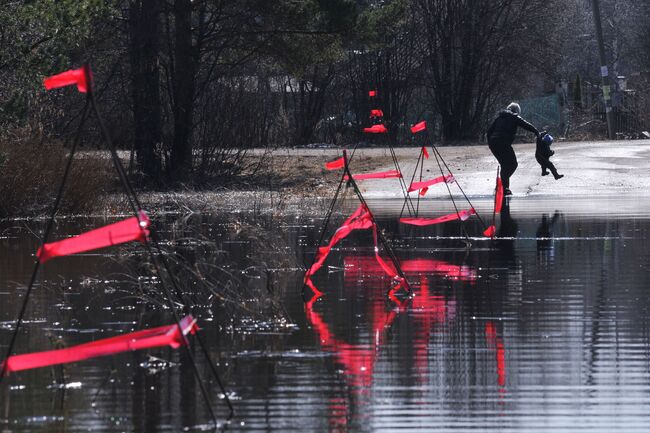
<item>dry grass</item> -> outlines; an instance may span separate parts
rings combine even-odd
[[[0,212],[0,217],[43,215],[50,210],[61,181],[69,150],[60,143],[45,142],[20,129],[0,138]],[[90,158],[81,158],[77,156],[74,160],[61,205],[61,211],[67,213],[87,212],[96,208],[109,185],[109,161]]]

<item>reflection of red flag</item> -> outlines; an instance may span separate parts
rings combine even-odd
[[[494,237],[495,233],[496,233],[496,229],[495,225],[490,225],[483,233],[483,235],[487,237]]]
[[[406,192],[411,192],[419,190],[423,190],[428,187],[442,182],[451,183],[455,180],[452,174],[447,175],[438,177],[427,181],[415,182],[411,183],[411,184]]]
[[[44,79],[45,88],[48,90],[76,84],[79,92],[86,93],[88,92],[89,85],[85,71],[85,67],[80,67],[82,68],[67,71]]]
[[[497,214],[501,212],[503,202],[504,194],[504,190],[501,178],[497,176],[497,184],[495,196],[495,203],[494,212]]]
[[[353,179],[356,180],[379,179],[390,178],[401,178],[402,174],[397,170],[389,170],[391,171],[377,172],[373,173],[353,174]],[[347,180],[350,178],[346,175],[344,178]]]
[[[411,225],[420,226],[425,226],[437,224],[451,221],[460,219],[462,221],[466,220],[472,215],[476,213],[473,207],[468,210],[462,210],[456,213],[453,213],[439,217],[435,218],[400,218],[400,222]]]
[[[422,121],[416,124],[411,127],[411,132],[415,134],[416,133],[422,131],[426,129],[426,121]]]
[[[382,110],[380,109],[372,109],[370,112],[370,116],[373,117],[383,117],[384,115]]]
[[[335,170],[339,169],[344,168],[345,164],[344,158],[342,157],[341,157],[337,159],[329,162],[327,162],[325,166],[327,170]]]
[[[76,362],[92,358],[110,355],[122,352],[138,350],[164,346],[168,346],[172,348],[177,348],[184,344],[184,336],[190,333],[194,334],[197,330],[196,321],[192,316],[187,316],[180,321],[181,328],[176,324],[139,331],[75,346],[64,349],[10,356],[6,361],[6,372],[13,372],[61,364]]]
[[[367,128],[363,128],[363,131],[367,133],[387,133],[388,131],[386,127],[382,124],[372,125],[374,126]]]
[[[98,249],[131,241],[136,241],[144,242],[149,233],[147,229],[151,222],[142,210],[139,217],[134,217],[87,232],[75,237],[55,242],[44,244],[37,252],[37,256],[42,264],[55,257],[65,256]]]
[[[370,90],[368,93],[369,97],[375,97],[377,93],[376,90]]]
[[[423,146],[422,148],[422,152],[424,156],[425,159],[428,159],[429,158],[429,154],[427,148],[426,150],[426,146]]]

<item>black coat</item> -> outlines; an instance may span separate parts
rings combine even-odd
[[[488,141],[490,145],[498,144],[506,144],[511,145],[514,140],[517,128],[520,127],[533,133],[539,136],[539,131],[531,124],[518,115],[508,110],[503,110],[498,115],[489,128],[487,132]]]
[[[536,141],[536,149],[535,156],[543,158],[548,158],[554,154],[554,151],[551,150],[550,145],[542,139],[542,136],[539,136]]]

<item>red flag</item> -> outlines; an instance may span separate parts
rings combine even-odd
[[[425,187],[421,189],[419,195],[421,196],[425,196],[428,191],[429,188],[427,187]]]
[[[367,128],[363,128],[363,131],[367,133],[387,133],[388,131],[386,127],[382,124],[376,124],[371,127]]]
[[[341,169],[345,167],[345,162],[343,157],[341,157],[337,159],[329,162],[327,162],[325,166],[327,170],[334,170]]]
[[[425,159],[428,159],[429,158],[429,154],[427,148],[426,150],[426,146],[423,146],[422,148],[422,152],[424,156]]]
[[[150,220],[144,211],[141,211],[139,217],[134,217],[87,232],[75,237],[55,242],[44,244],[37,252],[37,256],[42,264],[55,257],[59,257],[94,250],[135,240],[142,242],[146,241],[149,232],[147,229],[150,224]]]
[[[373,224],[371,215],[367,208],[362,204],[337,230],[332,237],[328,245],[323,247],[319,247],[317,252],[315,261],[309,270],[305,273],[305,282],[321,267],[333,247],[340,241],[349,235],[353,230],[370,228]]]
[[[422,131],[426,129],[426,121],[422,121],[416,124],[411,127],[411,132],[415,134],[416,133]]]
[[[408,187],[408,192],[411,192],[423,189],[436,184],[444,182],[449,183],[453,183],[455,179],[451,173],[447,175],[438,177],[431,180],[419,182],[414,182]]]
[[[473,207],[468,210],[462,210],[456,213],[453,213],[439,217],[435,218],[400,218],[400,222],[411,225],[420,226],[425,226],[437,224],[451,221],[460,219],[462,221],[466,220],[472,215],[476,213]]]
[[[184,336],[190,333],[194,334],[197,330],[196,321],[192,316],[187,316],[180,321],[180,330],[177,324],[148,329],[100,340],[63,349],[11,356],[5,361],[7,373],[61,364],[70,363],[97,357],[105,356],[127,351],[132,351],[164,346],[168,346],[172,348],[177,348],[186,343]]]
[[[82,68],[67,71],[44,79],[44,87],[48,90],[76,84],[78,91],[84,93],[88,93],[89,85],[86,72],[86,67],[80,67]],[[88,69],[88,77],[92,77],[89,67]]]
[[[377,94],[376,90],[371,90],[368,92],[368,96],[371,97],[375,97]]]
[[[391,178],[401,178],[402,176],[401,172],[394,170],[389,170],[391,171],[377,172],[373,173],[353,174],[353,179],[358,180],[376,179]],[[344,178],[347,180],[350,178],[346,175]]]
[[[373,227],[373,231],[374,251],[376,260],[382,269],[389,277],[396,278],[400,278],[396,271],[393,267],[388,265],[381,257],[379,254],[377,228],[376,224],[373,224],[372,229]]]
[[[490,225],[483,233],[483,235],[486,237],[494,237],[494,236],[496,233],[496,229],[495,225]]]
[[[372,109],[370,113],[370,117],[383,117],[384,115],[382,110],[380,109]]]
[[[504,190],[501,178],[497,176],[497,184],[495,196],[495,203],[494,210],[495,214],[496,214],[500,213],[502,208],[504,195]]]

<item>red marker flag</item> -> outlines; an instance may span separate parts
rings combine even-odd
[[[383,117],[384,115],[382,110],[380,109],[372,109],[370,112],[370,117]]]
[[[371,90],[368,92],[368,96],[371,97],[376,97],[377,93],[376,90]]]
[[[422,148],[422,152],[425,159],[428,159],[429,158],[429,154],[427,148],[426,150],[426,146],[423,146]]]
[[[345,162],[343,157],[341,157],[337,159],[326,163],[325,166],[327,170],[334,170],[341,169],[345,167]]]
[[[76,84],[78,91],[82,93],[87,93],[89,88],[88,78],[86,72],[86,67],[80,67],[82,68],[67,71],[44,79],[44,85],[47,90],[63,87]],[[90,70],[88,67],[88,76],[91,77]]]
[[[360,205],[354,213],[339,227],[330,240],[329,245],[319,248],[317,252],[315,261],[309,270],[305,273],[305,282],[321,267],[331,250],[337,243],[345,238],[354,230],[371,228],[373,223],[371,214],[364,205]]]
[[[401,178],[402,176],[401,172],[397,170],[389,170],[391,171],[377,172],[373,173],[353,174],[353,179],[356,180],[379,179],[390,178]],[[348,180],[350,177],[346,175],[343,179]]]
[[[502,208],[504,195],[504,190],[501,178],[497,176],[497,183],[495,197],[495,203],[494,210],[495,214],[496,214],[500,213]]]
[[[453,213],[436,218],[400,218],[400,222],[411,225],[420,226],[427,226],[451,221],[458,220],[465,221],[472,215],[476,213],[473,207],[468,210],[462,210],[456,213]]]
[[[438,177],[427,181],[415,182],[411,183],[411,184],[406,192],[411,192],[419,190],[422,190],[438,183],[446,182],[447,183],[453,183],[455,180],[452,174],[447,175]]]
[[[367,133],[387,133],[388,131],[386,127],[382,124],[372,125],[374,126],[367,128],[363,128],[363,131]]]
[[[148,329],[100,340],[63,349],[11,356],[5,361],[6,373],[81,361],[92,358],[110,355],[122,352],[146,349],[164,346],[168,346],[175,349],[185,344],[185,336],[190,333],[194,334],[198,328],[195,319],[191,316],[187,316],[180,321],[180,330],[177,324]]]
[[[149,233],[148,228],[150,224],[150,220],[144,211],[141,211],[139,217],[134,217],[87,232],[75,237],[55,242],[44,244],[37,252],[37,256],[42,264],[55,257],[65,256],[98,249],[131,241],[136,241],[145,242]]]
[[[426,121],[422,121],[416,124],[411,127],[411,132],[415,134],[416,133],[422,131],[426,129]]]
[[[490,225],[483,233],[483,235],[486,237],[494,237],[496,233],[496,229],[495,225]]]

